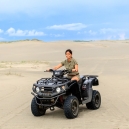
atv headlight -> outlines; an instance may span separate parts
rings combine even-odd
[[[59,86],[57,89],[56,87],[56,92],[59,93],[61,92],[61,88]]]
[[[39,87],[36,87],[36,92],[39,92],[40,91]]]
[[[35,90],[35,86],[33,86],[34,91]]]

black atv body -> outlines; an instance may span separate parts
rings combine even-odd
[[[99,82],[97,78],[99,76],[91,75],[86,75],[80,76],[80,80],[77,82],[76,80],[72,80],[66,77],[65,74],[67,74],[71,71],[67,70],[57,70],[55,71],[51,70],[51,71],[53,74],[51,78],[42,78],[35,83],[33,84],[32,91],[33,89],[32,95],[34,95],[34,98],[32,99],[31,108],[32,113],[34,116],[38,116],[45,115],[46,110],[50,108],[51,111],[55,110],[54,109],[55,106],[64,110],[64,113],[67,118],[73,118],[77,117],[79,109],[79,105],[82,104],[86,104],[87,108],[90,109],[94,110],[99,108],[101,104],[101,97],[99,92],[95,90],[92,89],[92,86],[98,86],[99,84]]]

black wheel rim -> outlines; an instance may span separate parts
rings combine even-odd
[[[100,97],[98,94],[97,94],[95,98],[95,106],[98,107],[100,106],[100,100],[101,102]]]
[[[75,117],[78,113],[78,104],[77,100],[73,100],[72,105],[72,112]]]

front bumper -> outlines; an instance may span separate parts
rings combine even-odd
[[[50,107],[54,106],[57,102],[58,98],[63,95],[67,93],[64,92],[54,96],[48,97],[40,97],[36,94],[32,92],[31,93],[35,98],[36,104],[40,106],[49,107]]]

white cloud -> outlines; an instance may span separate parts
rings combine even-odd
[[[0,29],[0,33],[3,33],[3,31],[4,30]]]
[[[97,32],[90,30],[89,33],[91,35],[96,35],[97,33]]]
[[[43,32],[39,32],[34,30],[26,32],[28,33],[28,36],[43,36],[47,35]]]
[[[10,36],[44,36],[47,35],[43,32],[34,30],[19,30],[21,29],[15,30],[14,28],[10,28],[5,32]]]
[[[14,28],[10,28],[6,31],[7,33],[8,34],[11,36],[15,35],[15,29]]]
[[[124,34],[119,34],[119,39],[121,40],[125,40],[125,34],[123,33]]]
[[[104,34],[112,32],[113,33],[121,30],[118,29],[106,28],[104,28],[100,30],[100,33]]]
[[[101,35],[108,35],[107,39],[114,39],[125,40],[126,39],[125,36],[129,31],[128,29],[124,29],[112,28],[104,28],[99,31]]]
[[[76,33],[79,35],[90,35],[94,36],[98,34],[98,32],[96,31],[90,30],[86,30],[88,31],[84,30],[86,31],[80,32],[80,31]]]
[[[59,37],[64,37],[64,33],[62,34],[50,34],[50,36]]]
[[[60,30],[79,30],[83,29],[87,27],[85,24],[79,23],[74,23],[70,24],[66,24],[58,25],[48,26],[47,29],[51,29]]]
[[[118,36],[116,35],[108,35],[106,39],[109,40],[117,40],[118,38]]]

